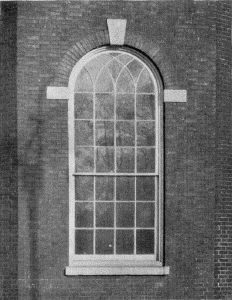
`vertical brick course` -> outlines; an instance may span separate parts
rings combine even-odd
[[[17,4],[14,2],[1,3],[0,38],[0,242],[0,299],[17,299],[18,295],[18,286],[17,282],[18,274],[18,184],[17,140],[17,88],[16,84],[17,56]]]
[[[232,95],[232,55],[231,46],[232,6],[230,1],[220,1],[214,5],[216,20],[216,25],[217,59],[216,63],[217,69],[217,80],[216,127],[217,128],[216,135],[216,158],[216,196],[215,235],[215,255],[214,259],[215,265],[214,273],[215,281],[215,299],[228,299],[232,298],[232,267],[231,263],[232,257],[232,206],[231,202],[232,194],[232,141],[232,107],[231,103]]]

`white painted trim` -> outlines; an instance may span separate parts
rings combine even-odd
[[[107,19],[108,31],[109,31],[110,43],[112,45],[123,45],[124,43],[125,34],[126,30],[126,26],[127,20],[125,19]]]
[[[164,92],[164,102],[187,102],[187,91],[185,90],[173,90],[165,89]]]
[[[67,87],[54,87],[48,86],[47,89],[47,99],[69,99],[69,88]]]
[[[73,122],[74,114],[74,93],[70,93],[70,97],[68,103],[68,127],[69,149],[69,178],[72,178],[73,174],[75,171],[75,144],[74,139],[75,135],[74,120]],[[75,201],[69,201],[69,258],[73,256],[73,253],[75,253],[75,232],[73,229],[75,226]],[[73,177],[73,181],[69,179],[69,199],[75,199],[75,181]],[[70,265],[70,260],[69,263]]]
[[[136,255],[132,254],[128,255],[117,254],[105,255],[91,255],[85,254],[87,255],[76,255],[74,256],[72,261],[68,264],[74,267],[76,266],[83,267],[89,266],[90,267],[95,266],[99,266],[99,267],[107,265],[109,265],[113,267],[121,267],[123,263],[123,265],[133,267],[157,266],[161,267],[163,266],[161,262],[155,260],[155,255],[153,254]]]
[[[117,172],[112,173],[108,173],[92,172],[91,173],[85,172],[78,172],[74,173],[73,172],[73,176],[111,176],[115,177],[116,176],[127,176],[132,177],[137,176],[137,177],[141,176],[145,176],[145,177],[149,176],[153,176],[155,177],[160,175],[157,173],[134,173],[115,173]],[[83,147],[84,149],[84,146]]]
[[[133,266],[133,267],[122,265],[120,267],[110,266],[106,265],[108,266],[100,267],[99,266],[93,267],[95,266],[89,267],[66,267],[65,272],[66,276],[83,275],[168,275],[170,271],[170,268],[166,266],[165,267],[149,266],[144,267],[138,266],[140,267]]]

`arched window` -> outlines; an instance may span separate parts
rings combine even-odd
[[[82,274],[155,274],[164,272],[162,265],[162,199],[163,195],[162,126],[162,86],[154,66],[142,55],[124,48],[103,48],[91,52],[80,60],[71,73],[69,85],[70,94],[69,105],[69,176],[70,213],[69,244],[69,266],[66,270],[67,275]]]

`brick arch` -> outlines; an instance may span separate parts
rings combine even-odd
[[[95,34],[87,36],[78,42],[69,49],[64,56],[58,68],[54,84],[56,86],[68,86],[69,77],[73,68],[80,59],[86,54],[92,50],[100,47],[110,45],[110,41],[109,37],[108,30],[103,30]],[[142,52],[148,56],[154,63],[157,67],[160,73],[165,89],[176,89],[177,87],[175,76],[174,68],[168,60],[163,50],[157,45],[152,42],[145,39],[138,35],[131,34],[127,32],[124,45],[131,47]]]
[[[129,32],[126,33],[125,41],[125,45],[132,47],[142,52],[148,56],[151,59],[158,69],[163,80],[165,90],[166,89],[177,89],[178,87],[176,80],[176,78],[174,68],[170,61],[166,55],[164,50],[160,47],[158,43],[155,43],[152,41],[147,40],[140,36]]]

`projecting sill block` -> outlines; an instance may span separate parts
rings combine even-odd
[[[65,272],[66,276],[85,275],[168,275],[169,273],[170,268],[166,266],[164,267],[140,267],[142,266],[136,267],[127,267],[123,266],[119,267],[111,266],[113,267],[101,267],[97,266],[93,267],[82,267],[84,266],[79,267],[75,266],[76,267],[66,267]]]

